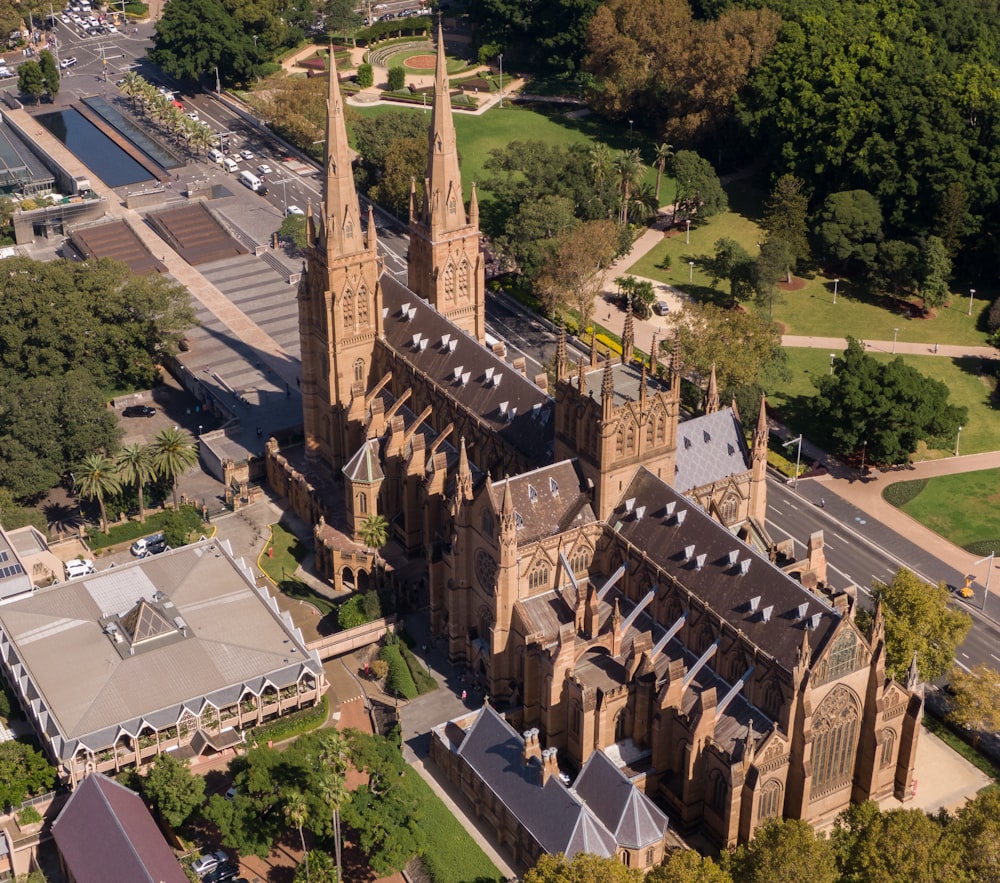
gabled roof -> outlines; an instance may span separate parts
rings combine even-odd
[[[187,878],[141,799],[136,793],[99,773],[95,773],[86,778],[71,795],[52,827],[52,833],[72,878],[79,883],[187,883]]]
[[[391,275],[387,273],[382,276],[385,340],[392,350],[517,450],[535,462],[542,462],[551,455],[553,444],[553,403],[548,395],[509,364],[460,329]]]
[[[742,428],[731,408],[725,408],[716,412],[685,421],[678,426],[673,487],[680,493],[686,493],[691,490],[748,470],[751,466],[751,457],[743,436]]]
[[[519,517],[517,537],[518,545],[525,545],[545,537],[594,522],[596,518],[589,502],[589,496],[584,490],[573,460],[566,460],[493,483],[489,487],[495,507],[499,510],[508,481],[515,511]]]
[[[603,752],[598,750],[591,754],[580,773],[572,788],[588,807],[614,835],[618,844],[635,850],[661,841],[668,825],[668,820],[665,814],[655,806],[649,798],[635,787]]]
[[[622,495],[621,502],[608,518],[609,527],[646,554],[655,563],[768,654],[789,672],[793,668],[806,631],[814,654],[822,650],[843,617],[828,603],[773,566],[767,558],[743,543],[700,508],[641,466]]]

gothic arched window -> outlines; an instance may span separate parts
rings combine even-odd
[[[546,563],[540,562],[530,571],[528,581],[529,590],[533,590],[548,586],[549,582],[549,568]]]
[[[860,705],[853,692],[841,684],[835,688],[820,705],[813,717],[813,728],[812,764],[813,776],[811,792],[813,796],[852,781],[859,734]]]
[[[589,561],[589,550],[584,546],[577,549],[573,554],[570,560],[570,566],[575,574],[580,574],[588,569]]]
[[[354,296],[350,291],[346,291],[343,297],[342,311],[344,324],[346,329],[353,329],[354,325]]]
[[[355,382],[364,382],[364,359],[358,358],[354,363],[354,378]]]
[[[768,819],[777,817],[780,813],[781,809],[781,803],[782,787],[779,781],[772,779],[762,787],[758,809],[758,821],[763,821]]]
[[[894,755],[895,735],[894,731],[890,729],[885,729],[881,735],[880,764],[883,768],[889,766],[893,763]]]
[[[625,725],[626,716],[625,715],[625,709],[622,709],[615,715],[614,722],[615,741],[619,742],[626,738]]]
[[[459,265],[457,286],[459,298],[464,300],[468,297],[470,286],[470,266],[467,260],[463,259]]]
[[[362,285],[357,293],[356,305],[358,321],[359,325],[363,327],[368,325],[369,321],[369,307],[370,297],[366,287]]]
[[[710,777],[709,800],[709,805],[715,812],[721,816],[724,812],[728,788],[724,775],[718,770],[713,770]]]
[[[358,494],[358,506],[359,514],[367,514],[368,509],[367,504],[367,498],[366,493],[362,492]]]
[[[454,301],[455,297],[456,276],[454,264],[449,263],[444,274],[444,292],[446,301]]]
[[[345,239],[349,240],[353,238],[353,225],[349,220],[344,226],[344,233]]]
[[[855,667],[855,660],[857,644],[856,636],[851,629],[845,628],[834,644],[830,651],[828,667],[827,680],[834,680],[853,671]]]
[[[720,516],[724,524],[730,524],[737,520],[739,512],[739,497],[734,493],[730,493],[725,498],[719,507]]]

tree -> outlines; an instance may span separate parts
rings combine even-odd
[[[618,218],[621,227],[627,223],[633,188],[638,186],[646,169],[642,163],[638,149],[623,151],[615,161],[615,170],[618,176],[619,182],[620,205]]]
[[[555,248],[554,240],[579,224],[572,199],[558,195],[547,195],[536,200],[526,201],[509,217],[505,232],[500,238],[499,243],[513,253],[522,272],[528,279],[536,280]]]
[[[290,240],[296,249],[302,251],[307,247],[308,243],[307,238],[308,234],[307,227],[307,220],[306,216],[297,214],[289,214],[283,220],[279,228],[278,233],[279,237],[284,240]]]
[[[877,251],[877,244],[882,238],[882,213],[876,198],[866,190],[854,190],[830,194],[824,201],[816,218],[815,233],[822,254],[826,259],[836,261],[846,266],[851,261],[857,262],[867,269],[874,263]]]
[[[655,198],[659,204],[660,194],[661,180],[666,167],[674,155],[673,146],[664,142],[657,145],[655,149],[655,162],[657,170],[657,174],[655,186]]]
[[[869,278],[869,283],[874,291],[889,294],[896,297],[907,297],[917,286],[917,280],[921,270],[921,257],[916,245],[904,240],[889,239],[879,243],[876,261]]]
[[[627,868],[616,856],[605,858],[589,853],[579,852],[569,862],[561,852],[555,855],[543,854],[536,863],[523,877],[523,883],[641,883],[643,876],[640,870]]]
[[[163,818],[174,828],[182,826],[196,812],[205,804],[205,781],[202,776],[192,774],[186,761],[181,761],[168,754],[162,754],[157,757],[153,766],[142,780],[142,790],[145,795],[157,808]]]
[[[339,883],[342,871],[342,843],[340,817],[341,809],[348,796],[345,779],[347,767],[348,745],[342,734],[337,730],[326,730],[320,735],[312,738],[316,746],[316,761],[321,774],[312,780],[331,818],[331,832],[335,846],[335,883]]]
[[[43,793],[53,787],[56,777],[56,770],[48,762],[42,754],[30,746],[21,742],[12,740],[0,743],[0,807],[6,808],[20,804],[26,796]]]
[[[285,797],[284,813],[286,820],[296,828],[299,836],[304,858],[306,883],[310,883],[309,860],[309,854],[306,846],[303,828],[308,816],[308,807],[302,794],[296,789],[292,789]]]
[[[410,784],[412,777],[417,775],[404,761],[397,745],[382,736],[354,733],[351,740],[351,754],[354,766],[368,774],[368,782],[355,790],[343,808],[343,820],[358,833],[358,844],[368,857],[372,870],[379,876],[386,876],[403,868],[409,860],[423,848],[424,840],[418,801]]]
[[[305,854],[303,863],[296,869],[293,883],[340,883],[340,879],[337,865],[332,857],[328,853],[318,850],[310,850]]]
[[[363,63],[358,66],[356,74],[357,85],[362,89],[371,87],[374,83],[374,73],[372,65],[367,63]]]
[[[363,25],[363,18],[357,11],[357,4],[352,0],[328,0],[323,4],[324,24],[328,32],[347,35],[351,35]]]
[[[1000,731],[1000,673],[988,665],[981,663],[968,672],[957,666],[953,667],[949,676],[949,691],[951,695],[949,714],[949,719],[958,726],[972,731],[974,743],[977,743],[982,733]]]
[[[964,640],[971,626],[971,618],[966,612],[950,607],[950,593],[946,585],[926,583],[908,569],[900,567],[889,584],[876,580],[872,583],[872,600],[876,607],[881,606],[885,633],[886,672],[899,681],[903,681],[915,654],[920,675],[925,681],[933,681],[950,669],[957,648]],[[863,628],[871,623],[873,614],[858,615]]]
[[[707,383],[714,363],[720,392],[748,385],[759,385],[774,372],[784,371],[784,360],[779,327],[758,314],[736,309],[724,309],[711,304],[689,304],[685,310],[668,314],[668,321],[678,333],[684,374],[696,379],[699,384]]]
[[[21,63],[18,69],[18,87],[21,92],[30,95],[38,103],[46,90],[45,78],[39,63],[32,58]]]
[[[778,178],[766,204],[762,227],[768,232],[768,239],[783,244],[789,259],[787,282],[791,283],[791,272],[795,263],[805,261],[809,255],[807,232],[808,200],[804,191],[804,183],[798,178],[786,174]]]
[[[894,809],[882,812],[872,800],[850,807],[838,816],[831,839],[837,858],[842,883],[894,883],[901,880],[950,881],[960,879],[956,875],[960,861],[960,853],[945,836],[945,824],[920,810]]]
[[[713,288],[722,279],[727,279],[730,284],[731,301],[728,306],[733,306],[739,301],[748,299],[753,295],[756,272],[754,261],[742,246],[733,239],[723,238],[716,241],[714,255],[706,264],[706,269],[710,275]]]
[[[192,436],[186,431],[175,427],[162,429],[155,437],[152,443],[152,461],[157,474],[172,483],[174,509],[178,509],[178,481],[186,470],[196,464],[198,459],[198,447]]]
[[[728,209],[727,196],[711,163],[693,151],[683,150],[676,154],[674,165],[674,172],[677,184],[676,208],[675,217],[678,211],[687,217],[703,221]]]
[[[985,788],[959,810],[956,818],[947,826],[946,835],[961,856],[961,863],[969,879],[981,883],[998,883],[1000,877],[1000,792],[993,788]]]
[[[754,285],[757,302],[768,306],[769,318],[773,319],[773,308],[778,282],[782,275],[790,274],[790,267],[795,261],[787,243],[783,240],[769,235],[760,246],[760,252],[755,262]]]
[[[140,522],[145,523],[146,515],[144,503],[144,485],[148,482],[153,480],[156,474],[153,464],[151,449],[147,446],[138,444],[130,444],[120,449],[116,458],[116,463],[119,476],[122,482],[135,485],[138,495]]]
[[[105,497],[121,493],[121,485],[115,462],[102,454],[97,453],[87,456],[77,467],[76,474],[80,495],[85,498],[96,499],[100,508],[101,528],[106,534],[109,530],[106,513]]]
[[[817,833],[805,820],[791,819],[770,819],[758,827],[753,840],[722,856],[722,868],[742,883],[797,883],[806,879],[813,883],[837,883],[838,875],[833,848],[824,835]]]
[[[405,68],[401,66],[393,66],[388,69],[388,90],[391,92],[397,92],[402,90],[405,85]]]
[[[371,198],[390,209],[404,214],[408,211],[413,181],[417,182],[417,201],[418,211],[423,190],[422,181],[425,173],[428,147],[428,141],[425,135],[394,139],[377,184],[373,185],[369,191]]]
[[[949,283],[952,271],[952,263],[948,248],[943,239],[932,234],[926,238],[921,249],[920,294],[926,311],[944,305],[950,294]]]
[[[906,462],[920,442],[954,438],[958,427],[967,421],[967,409],[950,404],[948,387],[908,366],[901,357],[884,364],[866,353],[861,343],[849,337],[848,349],[834,361],[832,375],[822,375],[815,381],[819,391],[810,406],[818,427],[836,454],[849,455],[866,446],[868,459],[874,464],[893,464]]]
[[[614,224],[609,221],[588,221],[573,227],[557,236],[554,251],[539,276],[537,285],[551,313],[558,303],[565,303],[579,313],[581,331],[589,325],[593,312],[593,301],[603,279],[603,272],[610,264],[615,254],[618,242]]]
[[[733,878],[715,863],[711,858],[702,856],[693,849],[685,849],[671,852],[662,863],[651,870],[645,877],[646,883],[733,883]]]
[[[60,76],[58,66],[52,53],[47,50],[42,50],[39,54],[38,61],[45,85],[46,91],[49,96],[50,100],[54,100],[59,91],[60,85]]]
[[[963,239],[970,225],[969,214],[969,197],[964,184],[960,181],[953,181],[947,187],[942,195],[939,213],[939,234],[951,259],[955,258],[961,248]]]

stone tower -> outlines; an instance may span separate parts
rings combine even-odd
[[[298,290],[304,424],[307,455],[339,469],[364,441],[363,404],[376,338],[382,335],[381,261],[377,253],[375,225],[369,208],[366,240],[362,230],[359,203],[353,179],[339,83],[331,51],[322,200],[318,219],[310,206],[307,219],[308,242],[305,269]]]
[[[410,211],[410,241],[408,267],[408,287],[481,343],[485,342],[484,295],[484,264],[480,249],[477,196],[473,185],[467,216],[463,198],[442,30],[439,24],[432,120],[429,135],[429,148],[422,203],[418,210],[418,197],[415,182],[411,190]]]
[[[602,369],[589,371],[580,363],[575,377],[571,377],[561,348],[557,353],[556,374],[555,461],[577,457],[583,473],[593,488],[595,513],[602,521],[609,516],[638,466],[642,465],[669,484],[673,483],[680,399],[680,375],[676,359],[669,386],[648,379],[644,363],[640,372],[625,366],[615,367],[609,358]],[[600,375],[599,397],[592,391]],[[623,387],[616,392],[616,382]]]

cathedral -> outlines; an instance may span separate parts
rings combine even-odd
[[[407,563],[395,575],[427,590],[431,630],[518,730],[532,731],[569,771],[581,770],[601,751],[683,831],[699,829],[721,848],[747,841],[761,821],[780,815],[820,823],[857,800],[910,797],[922,707],[914,669],[906,686],[887,678],[881,610],[869,635],[855,624],[853,595],[827,589],[821,533],[810,540],[808,560],[779,568],[765,530],[767,426],[763,411],[749,446],[735,407],[720,407],[713,377],[703,415],[682,419],[680,395],[683,352],[635,360],[628,320],[621,354],[570,364],[564,337],[557,345],[554,376],[527,377],[523,360],[508,361],[502,345],[486,346],[484,271],[475,188],[464,202],[443,44],[439,32],[426,176],[411,192],[407,284],[383,272],[371,209],[363,220],[351,171],[342,99],[334,70],[329,88],[322,206],[309,214],[307,261],[298,291],[305,441],[299,449],[267,444],[268,481],[315,530],[317,563],[337,586],[362,585],[375,563],[359,541],[361,525],[374,512],[384,516]]]

